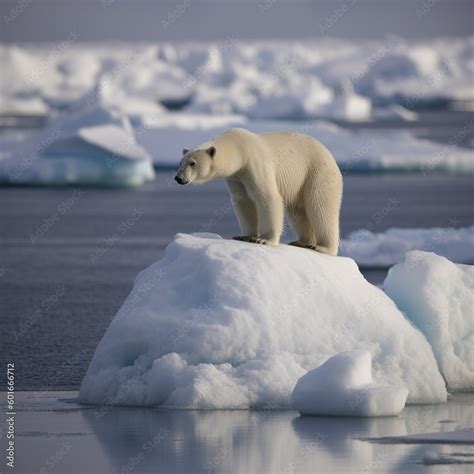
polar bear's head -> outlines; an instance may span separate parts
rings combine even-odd
[[[216,154],[216,149],[213,145],[209,147],[191,150],[185,149],[183,151],[183,157],[180,162],[178,171],[175,179],[180,185],[195,184],[200,184],[209,181],[213,176],[213,168],[214,158]]]

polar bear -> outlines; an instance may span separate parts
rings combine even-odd
[[[289,244],[314,250],[331,255],[337,255],[339,243],[339,218],[343,186],[341,173],[332,155],[322,144],[312,137],[297,132],[275,132],[258,134],[239,128],[233,128],[191,150],[185,149],[175,180],[180,184],[199,184],[218,179],[226,180],[242,234],[233,239],[260,244],[278,245],[283,230],[285,209],[298,240]]]

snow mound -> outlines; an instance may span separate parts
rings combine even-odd
[[[441,371],[449,388],[453,390],[474,390],[474,267],[455,264],[437,254],[418,251],[413,251],[406,254],[405,261],[391,268],[384,283],[385,291],[395,302],[401,311],[422,331],[432,347]]]
[[[153,165],[150,155],[136,142],[133,130],[127,118],[113,113],[101,107],[95,107],[54,119],[46,129],[29,135],[26,139],[1,143],[5,151],[0,151],[0,183],[17,184],[62,185],[89,185],[134,186],[140,185],[154,177]]]
[[[372,361],[370,351],[354,351],[336,354],[319,367],[312,370],[299,379],[291,395],[291,403],[294,408],[304,415],[368,416],[381,416],[398,415],[404,408],[409,391],[403,386],[381,385],[372,384]]]
[[[353,232],[345,239],[341,241],[339,254],[353,258],[360,265],[366,267],[388,267],[402,261],[406,252],[413,250],[430,251],[447,258],[452,261],[459,263],[474,263],[474,226],[464,228],[451,228],[411,229],[392,228],[382,233],[374,233],[364,229]]]
[[[383,292],[366,281],[352,259],[333,257],[285,245],[270,247],[224,239],[214,234],[178,234],[166,250],[164,258],[140,273],[129,296],[115,317],[97,348],[80,390],[80,400],[87,403],[121,405],[161,405],[169,407],[210,408],[288,407],[292,390],[300,377],[336,353],[349,350],[368,350],[373,356],[373,382],[406,386],[409,390],[409,402],[437,402],[446,400],[446,390],[430,346],[420,332],[411,325]]]

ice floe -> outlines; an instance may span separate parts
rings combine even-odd
[[[354,259],[360,266],[369,267],[388,267],[403,261],[406,252],[413,250],[420,250],[432,252],[445,257],[454,262],[470,264],[474,264],[474,226],[463,228],[457,228],[449,227],[445,228],[413,229],[392,228],[380,233],[374,233],[364,228],[351,233],[347,238],[341,241],[340,248],[340,254]]]
[[[432,253],[417,251],[407,253],[403,262],[391,268],[384,283],[384,290],[396,303],[399,308],[424,334],[431,345],[449,389],[456,390],[474,390],[474,266],[455,264],[445,258]]]
[[[472,58],[474,38],[444,39],[425,41],[388,37],[381,41],[360,41],[335,39],[280,41],[242,41],[232,38],[219,42],[115,44],[85,44],[71,36],[61,43],[38,45],[1,45],[0,58],[6,75],[3,79],[2,95],[12,100],[21,97],[39,98],[54,107],[64,107],[75,103],[100,84],[104,99],[121,107],[122,111],[135,115],[146,115],[163,107],[167,109],[187,109],[195,112],[221,114],[238,113],[253,118],[275,118],[296,119],[312,117],[329,117],[352,121],[370,120],[372,104],[381,107],[397,104],[413,107],[443,101],[472,102],[474,95],[471,83],[474,66]]]
[[[385,293],[365,280],[354,261],[348,258],[326,256],[308,250],[282,245],[275,248],[223,239],[213,234],[178,234],[166,250],[164,258],[142,271],[137,277],[132,291],[115,317],[98,347],[81,386],[80,401],[88,403],[119,405],[162,405],[168,407],[209,408],[289,407],[291,393],[299,378],[337,353],[352,350],[367,350],[373,355],[373,384],[404,386],[409,390],[408,403],[446,401],[446,389],[431,348],[422,333],[409,322]]]
[[[133,130],[127,118],[113,113],[102,107],[93,107],[80,110],[76,113],[54,118],[46,128],[23,137],[2,140],[0,151],[0,183],[13,184],[48,185],[80,185],[136,186],[154,178],[154,170],[150,155],[136,142]]]

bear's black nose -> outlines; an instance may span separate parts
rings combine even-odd
[[[175,179],[175,181],[179,183],[180,184],[182,183],[182,179],[178,176],[176,176]]]

